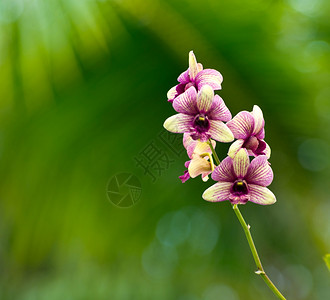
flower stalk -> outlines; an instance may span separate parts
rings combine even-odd
[[[237,205],[238,204],[234,204],[233,209],[244,231],[251,251],[255,262],[258,269],[255,273],[261,276],[268,286],[276,296],[280,299],[284,300],[286,299],[276,287],[267,275],[264,270],[260,259],[256,248],[250,231],[250,225],[247,225]]]
[[[208,142],[209,145],[213,155],[215,161],[218,166],[220,164],[220,160],[216,152],[215,151],[215,150],[212,144],[211,139],[209,139]]]
[[[255,273],[261,276],[265,282],[272,291],[279,299],[286,300],[286,299],[280,292],[269,278],[264,270],[260,259],[255,245],[250,231],[250,225],[246,224],[246,223],[239,209],[237,204],[233,204],[233,209],[244,231],[251,251],[256,265],[258,269]],[[212,151],[215,160],[217,165],[219,165],[220,161],[211,142],[209,141],[208,143]]]

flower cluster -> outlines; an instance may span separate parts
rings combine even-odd
[[[275,195],[267,187],[273,181],[273,173],[268,161],[271,153],[269,145],[264,141],[265,135],[265,123],[261,109],[255,104],[252,112],[241,111],[233,118],[223,99],[218,95],[214,94],[214,90],[220,90],[223,77],[218,71],[211,69],[203,69],[202,64],[198,63],[192,50],[189,54],[189,68],[178,77],[179,84],[170,89],[167,95],[168,100],[172,105],[177,114],[170,117],[164,122],[164,128],[173,133],[183,133],[183,144],[190,160],[186,161],[185,166],[187,168],[179,178],[184,182],[201,174],[203,181],[208,181],[208,174],[217,182],[206,190],[202,196],[205,200],[215,202],[228,200],[233,204],[244,204],[249,201],[259,204],[266,205],[276,203]],[[233,142],[229,148],[227,157],[220,162],[218,166],[214,165],[213,158],[218,160],[215,151],[216,141],[225,143]],[[250,155],[253,160],[250,162]]]

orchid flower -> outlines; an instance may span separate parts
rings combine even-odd
[[[231,114],[229,110],[222,99],[217,95],[214,96],[214,92],[211,86],[205,84],[198,93],[196,91],[194,87],[190,87],[184,94],[182,94],[173,101],[173,107],[179,113],[170,117],[164,122],[164,126],[168,131],[176,133],[189,133],[194,140],[198,139],[202,142],[206,142],[210,138],[222,142],[229,142],[233,141],[234,137],[231,131],[223,122],[228,122],[231,118]]]
[[[185,170],[183,175],[179,176],[183,184],[185,182],[190,178],[194,178],[198,176],[198,175],[202,175],[202,180],[206,182],[209,178],[208,176],[214,169],[214,165],[212,155],[212,151],[208,143],[193,140],[189,134],[184,134],[183,141],[184,147],[186,148],[188,156],[191,160],[185,162],[185,166],[188,170]],[[216,141],[211,140],[213,146],[215,149]]]
[[[264,141],[265,133],[264,127],[265,123],[261,109],[255,104],[252,112],[243,111],[238,113],[234,118],[227,123],[227,125],[230,129],[237,140],[230,146],[228,154],[232,159],[241,148],[246,148],[250,156],[266,155],[269,159],[271,151],[270,148],[266,142]]]
[[[192,86],[199,90],[206,84],[212,87],[213,90],[220,90],[223,79],[222,75],[217,71],[213,69],[207,69],[203,70],[202,64],[198,63],[194,54],[192,50],[189,53],[189,68],[179,76],[177,80],[178,80],[179,84],[170,89],[167,94],[168,101],[172,103],[174,99],[183,93]]]
[[[234,205],[237,204],[244,204],[248,201],[263,205],[268,205],[276,202],[275,196],[267,187],[273,181],[273,172],[267,160],[267,156],[261,155],[253,159],[251,163],[246,149],[240,149],[233,159],[229,156],[222,161],[219,166],[216,167],[212,174],[212,179],[218,182],[206,190],[203,194],[202,199],[213,202],[218,202],[228,200]]]

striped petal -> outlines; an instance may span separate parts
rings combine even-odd
[[[265,131],[263,127],[257,134],[254,135],[259,139],[264,139],[265,137]]]
[[[197,107],[200,113],[205,113],[211,108],[213,101],[214,97],[214,93],[213,89],[209,86],[208,85],[204,85],[200,90],[197,95]]]
[[[215,169],[212,174],[212,179],[216,181],[227,182],[233,182],[237,179],[236,178],[233,168],[233,159],[229,157],[226,157]]]
[[[249,189],[250,201],[261,205],[268,205],[273,204],[276,202],[276,198],[274,194],[267,188],[262,186],[251,184],[249,184]]]
[[[212,105],[207,114],[210,119],[224,121],[222,122],[227,122],[231,120],[232,116],[231,113],[225,104],[225,103],[221,97],[215,94]]]
[[[177,112],[186,114],[195,115],[199,112],[198,111],[196,105],[196,99],[197,93],[195,88],[193,87],[188,88],[183,94],[179,95],[173,102],[173,107]]]
[[[179,113],[179,114],[174,115],[165,120],[164,124],[163,125],[165,129],[171,132],[176,133],[182,133],[189,132],[193,121],[194,117],[189,115]]]
[[[265,154],[267,157],[269,159],[271,155],[271,149],[269,145],[265,142],[266,144],[266,149],[264,150]]]
[[[273,179],[273,172],[268,162],[267,157],[266,155],[261,155],[253,159],[248,169],[246,174],[245,179],[248,183],[254,184],[266,187],[266,186],[270,185]]]
[[[179,82],[185,84],[190,82],[189,73],[189,69],[187,69],[187,70],[180,74],[178,78],[177,79]]]
[[[191,52],[190,50],[189,55],[189,75],[192,80],[195,79],[196,76],[198,72],[198,66],[196,58],[192,50]]]
[[[210,124],[210,128],[208,132],[211,136],[211,138],[220,142],[230,142],[234,140],[234,138],[233,134],[229,128],[221,121],[215,120],[209,120]]]
[[[204,192],[202,196],[204,200],[214,202],[218,202],[222,201],[229,200],[230,192],[231,186],[232,188],[232,183],[228,182],[218,182],[210,187],[206,190]]]
[[[247,172],[249,165],[250,165],[249,158],[247,151],[243,148],[238,151],[233,160],[233,169],[235,173],[237,178],[244,178]]]
[[[263,114],[259,106],[255,105],[254,105],[253,109],[252,114],[254,118],[254,128],[252,134],[255,135],[260,132],[263,128],[265,123],[264,121]],[[261,139],[264,138],[263,136]]]
[[[175,97],[177,93],[176,87],[178,86],[176,86],[172,87],[168,92],[167,95],[167,99],[169,100],[173,100]]]
[[[228,151],[228,156],[230,156],[231,158],[235,158],[234,157],[237,153],[242,147],[244,143],[244,140],[243,139],[239,139],[232,143]]]
[[[212,166],[211,162],[206,159],[199,156],[200,155],[195,155],[191,161],[188,168],[188,171],[191,178],[194,178],[204,173],[208,173],[212,172]]]
[[[223,80],[221,73],[213,69],[206,69],[201,71],[196,75],[195,82],[198,88],[198,91],[204,85],[209,85],[211,86],[213,90],[220,90],[221,88],[221,84]]]
[[[234,118],[227,123],[227,125],[230,129],[234,135],[235,139],[244,139],[248,138],[252,134],[254,126],[254,118],[252,114],[246,111],[241,111],[243,112],[238,113]]]

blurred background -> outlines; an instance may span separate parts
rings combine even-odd
[[[161,128],[165,119],[175,113],[165,94],[176,82],[178,75],[188,68],[188,52],[193,49],[197,59],[204,67],[218,69],[224,77],[223,89],[217,92],[225,101],[234,116],[241,110],[251,111],[254,103],[262,107],[266,123],[266,140],[272,147],[271,163],[276,177],[270,187],[277,197],[277,204],[264,207],[249,203],[240,209],[249,224],[265,269],[271,278],[288,299],[330,299],[329,274],[322,257],[330,251],[329,152],[330,102],[330,2],[325,0],[222,0],[187,1],[161,0],[0,0],[0,298],[25,300],[42,299],[134,299],[223,300],[275,299],[264,282],[254,274],[256,268],[242,229],[229,203],[208,203],[201,198],[203,191],[213,184],[212,179],[205,183],[198,177],[183,184],[177,177],[183,173],[186,158],[180,135],[168,134]],[[229,144],[217,144],[219,158],[225,158]]]

